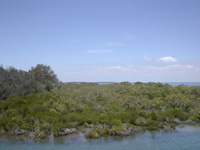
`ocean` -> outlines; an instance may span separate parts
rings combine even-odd
[[[200,86],[200,82],[159,82],[163,84],[168,84],[172,86],[184,85],[189,86]],[[101,85],[104,84],[121,83],[119,82],[94,82],[92,83],[97,83]],[[136,82],[129,82],[133,84]],[[149,82],[145,82],[143,83],[147,83]],[[80,83],[82,82],[77,82]]]

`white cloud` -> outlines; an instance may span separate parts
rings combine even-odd
[[[119,66],[114,66],[102,67],[96,68],[92,70],[89,71],[96,71],[105,72],[112,71],[129,72],[142,72],[140,73],[155,71],[171,71],[175,70],[177,71],[184,70],[182,71],[187,70],[191,70],[196,71],[194,70],[199,70],[199,68],[195,66],[191,65],[183,65],[179,64],[177,65],[173,65],[157,66],[154,65],[150,66],[136,66],[132,65],[124,66],[117,65]]]
[[[106,42],[108,43],[104,43],[104,45],[109,46],[113,46],[117,47],[120,46],[124,46],[124,44],[123,43],[113,42]]]
[[[168,57],[162,57],[156,60],[159,61],[157,62],[162,61],[168,63],[178,62],[178,60],[177,59],[170,56],[166,56]]]
[[[174,70],[178,71],[183,70],[199,70],[199,68],[192,65],[174,65],[158,66],[139,66],[130,65],[126,66],[115,66],[105,67],[97,68],[94,70],[99,71],[113,71],[130,72],[143,72],[160,71],[170,71]]]
[[[135,67],[131,65],[127,66],[114,66],[104,67],[98,68],[95,70],[102,71],[119,71],[126,72],[131,71],[135,71]]]
[[[170,71],[174,70],[177,71],[184,70],[182,71],[186,70],[184,71],[188,70],[191,70],[196,71],[194,70],[199,70],[199,68],[195,66],[191,65],[183,65],[177,64],[179,65],[174,65],[160,66],[144,66],[144,71]]]
[[[110,50],[88,50],[87,53],[112,53],[112,51]]]
[[[150,61],[152,60],[152,58],[145,56],[144,55],[144,59]]]

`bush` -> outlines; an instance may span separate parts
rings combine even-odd
[[[111,120],[110,120],[109,124],[115,126],[119,126],[123,123],[120,122],[122,121],[117,119],[113,119]]]
[[[42,139],[46,138],[47,135],[43,133],[39,135],[39,138]]]
[[[99,138],[99,135],[97,131],[96,130],[92,130],[88,132],[89,133],[85,135],[87,139],[88,138]]]
[[[135,125],[142,126],[146,126],[147,124],[147,120],[145,118],[141,117],[137,118],[139,119],[136,119],[135,123],[137,124]]]

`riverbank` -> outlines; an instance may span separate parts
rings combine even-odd
[[[93,124],[86,124],[82,126],[80,126],[76,128],[66,128],[53,133],[52,131],[40,132],[40,130],[36,131],[29,131],[21,129],[7,132],[1,130],[1,135],[9,136],[11,137],[15,137],[20,141],[26,141],[27,139],[32,140],[35,142],[41,141],[44,139],[51,137],[58,137],[75,135],[79,135],[83,136],[88,139],[98,139],[102,137],[122,137],[134,135],[139,133],[143,133],[147,131],[159,131],[163,133],[174,132],[176,132],[176,127],[183,127],[186,125],[193,125],[197,124],[192,120],[188,120],[183,122],[176,118],[177,119],[168,119],[164,122],[162,122],[162,126],[159,127],[161,128],[151,127],[138,126],[127,124],[123,124],[116,126],[108,125],[99,123]]]

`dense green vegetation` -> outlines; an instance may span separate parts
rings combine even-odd
[[[34,93],[18,97],[10,97],[5,100],[0,100],[0,132],[12,134],[20,133],[18,134],[32,133],[36,136],[43,138],[52,132],[56,135],[61,135],[60,133],[73,128],[79,129],[83,126],[88,127],[92,127],[90,131],[85,135],[89,138],[93,138],[101,136],[114,135],[128,135],[130,131],[146,130],[144,129],[152,130],[174,128],[177,124],[184,123],[189,123],[200,122],[200,87],[196,86],[190,87],[182,85],[173,87],[168,84],[154,83],[142,83],[138,82],[133,85],[133,84],[126,82],[105,85],[101,85],[94,83],[68,83],[64,84],[58,89],[54,89],[50,86],[51,82],[44,82],[43,85],[47,84],[45,92],[41,93]],[[45,78],[40,80],[41,82],[45,81]],[[71,131],[69,130],[68,133],[74,132],[75,130]]]
[[[3,66],[0,66],[0,100],[5,99],[9,97],[16,96],[23,96],[32,93],[38,93],[45,92],[46,90],[50,91],[52,89],[57,88],[59,87],[59,83],[57,78],[50,66],[46,66],[39,63],[36,67],[32,67],[29,71],[18,70],[13,67],[10,67],[6,69],[3,68]]]

